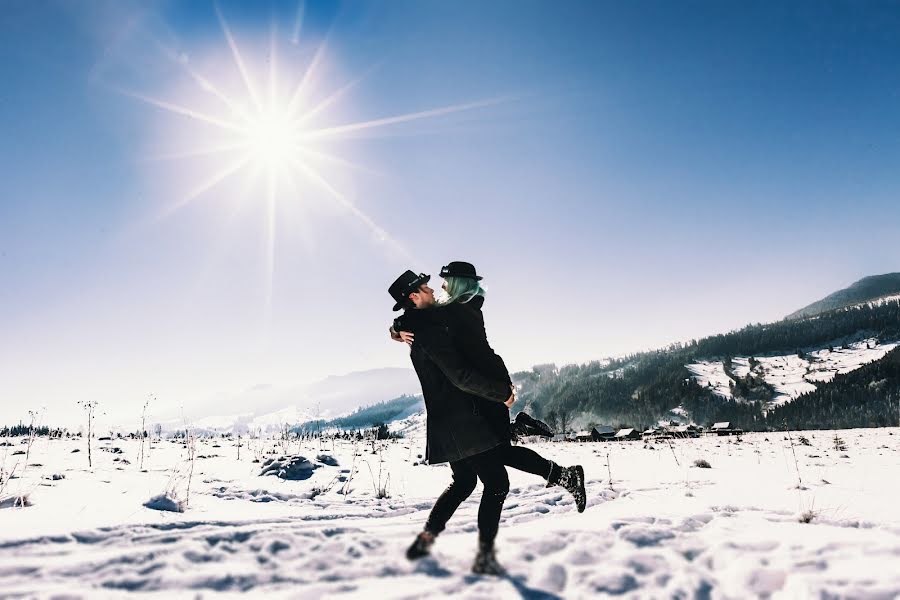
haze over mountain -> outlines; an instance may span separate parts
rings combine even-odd
[[[790,314],[786,318],[793,319],[813,316],[831,310],[892,295],[900,294],[900,273],[890,273],[886,274],[865,277],[846,288],[837,291]]]
[[[310,384],[291,387],[283,387],[261,384],[234,394],[221,396],[203,405],[193,408],[189,417],[194,427],[226,431],[277,427],[284,423],[291,424],[318,419],[332,418],[351,412],[355,409],[407,394],[420,393],[418,380],[412,368],[381,368],[332,376]],[[167,429],[176,429],[184,426],[184,419],[171,419],[164,422]],[[239,408],[223,415],[222,406]]]
[[[833,425],[864,426],[890,420],[894,404],[900,399],[900,371],[894,374],[900,353],[900,273],[867,277],[793,314],[818,315],[818,319],[794,318],[767,324],[749,325],[739,330],[673,345],[664,349],[576,365],[540,364],[512,376],[520,388],[520,399],[512,412],[524,410],[553,422],[562,414],[567,422],[585,426],[591,421],[645,426],[672,417],[703,423],[714,420],[738,420],[745,429],[771,427],[775,419],[791,419],[794,427],[830,423],[839,417],[851,420]],[[382,368],[329,377],[314,383],[292,387],[259,385],[191,407],[190,424],[201,429],[238,432],[275,429],[309,423],[355,428],[406,418],[421,405],[419,381],[410,368]],[[166,429],[184,428],[184,417],[163,420]]]

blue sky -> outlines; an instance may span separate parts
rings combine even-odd
[[[257,92],[266,86],[273,35],[278,89],[293,90],[323,43],[322,61],[304,89],[301,111],[360,79],[312,120],[321,129],[479,102],[481,106],[329,136],[309,149],[341,159],[311,163],[342,200],[290,166],[270,208],[266,179],[239,170],[164,217],[160,215],[234,160],[229,154],[170,158],[221,143],[223,129],[159,107],[161,103],[231,118],[223,103],[188,76],[199,73],[242,108],[252,103],[212,2],[28,2],[5,3],[0,21],[0,282],[0,395],[6,420],[45,405],[50,416],[68,414],[77,400],[93,398],[130,414],[153,392],[167,410],[259,385],[287,386],[353,370],[409,364],[403,348],[386,341],[391,303],[385,289],[407,267],[434,273],[449,260],[469,260],[485,275],[489,294],[485,311],[491,343],[513,368],[588,360],[655,347],[778,318],[866,275],[899,270],[900,188],[900,15],[890,3],[582,2],[346,2],[222,3],[218,5]]]

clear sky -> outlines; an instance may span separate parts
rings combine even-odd
[[[408,365],[407,354],[385,334],[393,315],[386,287],[406,267],[435,274],[449,260],[469,260],[486,277],[488,338],[511,367],[583,361],[661,346],[780,317],[866,275],[900,270],[900,12],[892,2],[417,2],[54,2],[4,1],[0,18],[0,417],[5,423],[45,406],[50,423],[76,412],[76,401],[94,399],[111,412],[134,415],[151,392],[162,412],[257,386],[289,386],[355,370]]]

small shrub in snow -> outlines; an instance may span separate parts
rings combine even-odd
[[[144,503],[144,506],[151,509],[156,510],[172,512],[184,512],[185,507],[184,502],[178,499],[173,495],[165,494],[161,494],[154,497]]]
[[[693,462],[695,467],[700,468],[704,468],[708,469],[712,467],[711,466],[709,462],[704,459],[698,459]]]
[[[316,460],[321,463],[330,466],[338,466],[338,462],[336,458],[328,454],[319,454],[316,456]]]
[[[817,513],[811,509],[802,513],[799,518],[799,522],[804,523],[810,523],[817,517]]]
[[[7,508],[24,507],[28,507],[33,505],[28,494],[16,495],[0,499],[0,509]]]
[[[810,441],[807,437],[803,436],[799,436],[798,438],[798,442],[800,445],[811,446],[811,442]]]
[[[289,457],[285,456],[277,458],[271,458],[262,463],[263,467],[259,476],[273,475],[286,480],[305,480],[312,476],[312,472],[320,466],[312,463],[304,457],[299,455]]]

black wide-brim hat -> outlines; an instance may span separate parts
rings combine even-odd
[[[461,277],[470,278],[476,280],[481,280],[483,277],[478,276],[474,267],[471,263],[460,261],[453,261],[442,267],[440,273],[440,277],[444,278],[449,277]]]
[[[387,291],[396,302],[392,310],[397,311],[407,305],[409,294],[417,291],[422,284],[428,283],[430,279],[430,275],[422,273],[417,274],[410,270],[407,270],[394,281]]]

